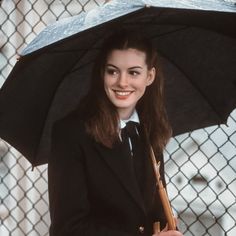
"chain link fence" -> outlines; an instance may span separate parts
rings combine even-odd
[[[196,131],[173,138],[167,146],[165,153],[166,176],[171,203],[180,220],[180,230],[187,236],[236,236],[236,230],[236,143],[236,111],[233,111],[229,117],[227,125],[216,126]],[[31,166],[20,153],[19,153],[0,138],[0,236],[6,236],[10,235],[15,236],[47,236],[50,223],[48,208],[47,175],[47,165],[38,167],[31,171]],[[0,17],[0,86],[2,85],[16,62],[17,54],[48,24],[62,18],[77,14],[104,3],[104,1],[80,0],[1,0]]]

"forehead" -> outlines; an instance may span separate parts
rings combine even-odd
[[[135,66],[139,65],[142,66],[146,65],[146,54],[143,52],[139,50],[131,48],[127,49],[123,49],[121,50],[119,49],[115,49],[111,51],[108,55],[107,59],[107,63],[116,64],[120,65],[119,64],[123,65],[124,64],[128,66]]]

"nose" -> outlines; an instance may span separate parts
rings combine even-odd
[[[128,78],[126,74],[127,73],[121,73],[119,77],[118,84],[119,86],[123,88],[123,87],[127,87],[128,85]]]

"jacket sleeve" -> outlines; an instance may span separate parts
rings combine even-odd
[[[88,190],[83,158],[83,152],[77,139],[78,135],[73,134],[78,131],[76,131],[72,125],[73,124],[66,122],[68,123],[57,123],[53,130],[52,137],[51,155],[48,166],[49,197],[51,221],[50,232],[50,236],[88,236],[92,235],[101,236],[131,236],[130,234],[109,228],[105,225],[101,225],[97,224],[95,219],[92,219],[90,212],[90,205],[87,188]]]

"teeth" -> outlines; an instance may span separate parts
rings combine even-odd
[[[120,96],[126,96],[130,94],[132,92],[128,91],[116,91],[114,92]]]

